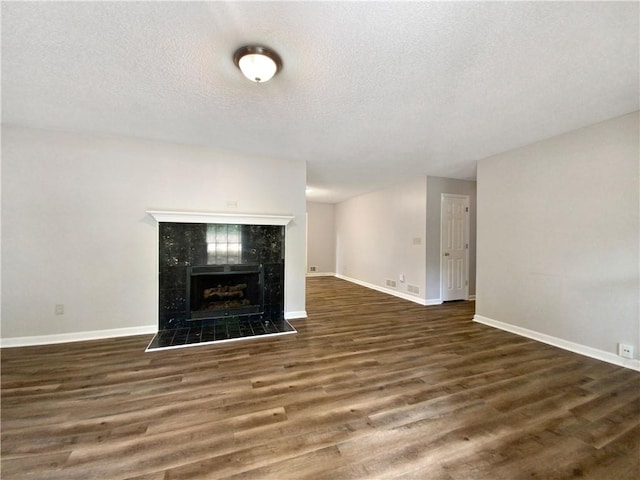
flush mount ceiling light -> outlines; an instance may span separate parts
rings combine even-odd
[[[234,62],[242,72],[248,79],[257,83],[265,82],[271,79],[282,67],[282,63],[280,58],[277,53],[267,47],[259,46],[243,46],[234,52]]]

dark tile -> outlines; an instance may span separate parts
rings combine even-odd
[[[148,347],[148,351],[170,347],[174,347],[239,338],[251,338],[274,335],[291,332],[295,334],[295,330],[286,320],[266,321],[255,318],[248,319],[243,323],[236,318],[217,320],[215,324],[209,325],[201,328],[191,329],[186,328],[161,331],[156,335]]]
[[[182,329],[177,329],[172,341],[173,345],[182,345],[187,343],[187,339],[189,334],[189,329],[187,328],[180,328]]]
[[[194,327],[189,329],[189,334],[188,332],[186,343],[189,344],[195,343],[199,343],[201,342],[202,332],[202,327]]]
[[[227,332],[225,323],[224,323],[220,321],[216,321],[216,323],[214,327],[215,339],[216,341],[225,340],[229,338]]]
[[[210,342],[215,341],[215,327],[213,326],[203,326],[202,329],[201,338],[201,342]]]
[[[200,331],[200,340],[205,336],[209,339],[213,336],[215,340],[257,335],[266,333],[262,324],[256,324],[254,318],[244,317],[241,323],[227,319],[212,323],[212,319],[188,320],[187,303],[187,267],[211,264],[212,259],[217,261],[218,255],[208,255],[207,231],[212,229],[206,223],[194,224],[160,222],[159,227],[159,257],[158,261],[159,275],[159,330],[180,330],[192,327],[214,326],[205,334]],[[248,265],[262,264],[264,271],[264,316],[268,318],[281,318],[283,314],[284,296],[284,248],[285,226],[227,224],[223,229],[229,242],[241,240],[243,254],[232,262]],[[177,331],[173,343],[190,341],[197,337]],[[229,256],[225,256],[225,263],[230,263]],[[219,240],[215,230],[215,242]],[[212,241],[210,232],[208,241]]]
[[[253,336],[254,334],[251,324],[249,320],[246,320],[241,322],[240,321],[239,326],[240,336],[244,337]]]
[[[225,324],[226,328],[227,336],[230,339],[234,338],[238,338],[242,336],[241,334],[240,327],[237,320],[225,320]]]

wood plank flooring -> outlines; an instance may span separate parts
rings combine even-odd
[[[640,478],[640,373],[584,357],[472,322],[474,302],[459,302],[438,306],[421,306],[331,277],[307,279],[307,319],[294,321],[296,335],[149,353],[144,353],[150,335],[58,345],[2,349],[1,467],[3,479],[120,479],[153,480],[188,479],[414,479],[427,480],[564,479],[575,478],[628,480]]]

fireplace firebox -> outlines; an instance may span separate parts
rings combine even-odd
[[[199,320],[214,319],[233,316],[242,316],[264,313],[264,270],[262,265],[244,265],[211,265],[191,266],[187,268],[186,288],[187,286],[186,305],[187,320]]]

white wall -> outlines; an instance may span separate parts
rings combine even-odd
[[[637,112],[480,161],[478,165],[478,198],[477,313],[481,320],[489,319],[582,346],[614,357],[618,342],[634,344],[637,352],[640,346],[639,295],[639,118]]]
[[[341,276],[384,289],[388,288],[385,283],[386,279],[396,280],[398,293],[424,300],[425,282],[424,268],[425,264],[426,184],[426,176],[390,188],[352,198],[335,206],[336,236],[336,275]],[[419,295],[411,294],[406,291],[409,284],[419,286]],[[399,283],[399,274],[405,274],[405,283]],[[414,244],[414,239],[420,239],[420,244]]]
[[[50,335],[157,325],[157,223],[144,211],[157,210],[283,214],[293,214],[296,218],[287,226],[285,309],[288,313],[305,313],[305,194],[306,168],[304,164],[264,158],[250,157],[208,149],[114,137],[104,137],[9,127],[2,128],[2,338]],[[65,304],[65,315],[54,315],[54,304]],[[237,208],[227,208],[227,201],[237,201]]]
[[[309,273],[309,267],[316,266],[316,274],[335,274],[335,209],[333,204],[329,204],[312,202],[307,202],[307,270]]]
[[[470,202],[469,229],[469,295],[475,295],[476,259],[476,182],[446,178],[428,176],[427,183],[426,270],[426,296],[429,301],[441,301],[441,244],[441,195],[444,193],[464,195],[468,195]]]

